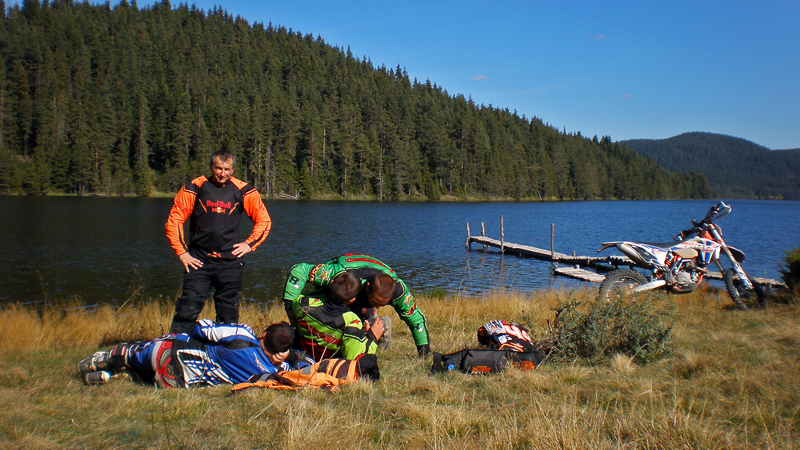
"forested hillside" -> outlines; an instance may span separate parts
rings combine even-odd
[[[269,24],[251,24],[220,9],[205,12],[183,4],[173,9],[168,0],[145,9],[124,0],[114,7],[65,0],[25,0],[9,9],[0,1],[4,14],[0,19],[0,85],[0,191],[34,194],[65,193],[150,195],[153,191],[172,192],[208,168],[208,157],[214,149],[228,149],[238,157],[236,176],[252,183],[269,198],[284,193],[307,198],[437,199],[446,198],[588,199],[708,198],[712,191],[703,175],[672,173],[610,140],[563,133],[537,118],[522,118],[515,112],[478,104],[460,95],[451,95],[437,84],[410,79],[404,68],[375,67],[369,59],[355,57],[349,50],[328,46],[323,39]]]
[[[661,140],[630,140],[619,142],[645,156],[651,157],[668,170],[688,172],[693,171],[706,175],[717,197],[738,198],[783,199],[800,200],[800,149],[786,150],[771,150],[746,140],[729,136],[709,133],[692,132]]]

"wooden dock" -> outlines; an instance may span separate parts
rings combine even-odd
[[[572,278],[584,281],[600,283],[604,280],[604,276],[596,272],[574,267],[555,267],[553,270],[555,274]]]
[[[562,253],[529,246],[503,242],[502,241],[482,236],[469,236],[467,243],[467,248],[471,249],[470,244],[474,243],[489,247],[499,248],[504,253],[514,254],[520,256],[525,256],[547,261],[559,263],[583,266],[595,266],[599,264],[606,264],[613,267],[620,266],[632,266],[633,262],[628,258],[623,256],[613,255],[599,257],[579,256]]]
[[[499,249],[501,253],[506,253],[524,257],[529,257],[550,262],[554,264],[553,272],[557,275],[564,276],[580,280],[601,283],[605,277],[596,270],[607,272],[623,266],[634,267],[634,262],[625,256],[611,255],[599,257],[582,256],[557,252],[554,249],[554,224],[551,224],[551,246],[550,250],[524,245],[504,242],[504,230],[503,219],[501,215],[501,239],[486,238],[484,224],[481,222],[481,236],[471,236],[469,223],[467,223],[467,238],[465,246],[468,250],[472,250],[472,244],[480,245],[484,251],[490,247]],[[755,281],[760,284],[771,288],[780,287],[785,287],[785,284],[777,280],[753,277]],[[716,280],[724,280],[723,274],[716,272],[707,272],[704,278]],[[559,267],[558,264],[564,264],[564,267]],[[595,270],[586,270],[587,267]]]
[[[579,268],[580,267],[554,267],[553,272],[557,275],[564,276],[584,281],[602,283],[605,277],[605,276],[597,272]],[[753,278],[755,282],[763,286],[767,286],[771,288],[781,287],[785,287],[785,283],[776,280],[756,277]],[[704,279],[711,279],[719,281],[724,281],[723,275],[719,272],[707,272],[704,277]]]

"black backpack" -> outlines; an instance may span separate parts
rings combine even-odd
[[[532,341],[526,328],[516,323],[510,323],[503,320],[494,320],[480,327],[477,334],[479,343],[489,349],[467,349],[457,352],[444,355],[434,352],[431,375],[439,372],[458,371],[469,374],[484,374],[495,373],[504,371],[509,363],[521,370],[533,370],[545,359],[545,355]]]
[[[432,375],[439,372],[458,371],[468,374],[484,374],[495,373],[504,371],[509,363],[521,370],[534,370],[545,358],[544,352],[537,350],[526,352],[519,352],[495,350],[473,349],[466,349],[458,352],[443,355],[439,353],[433,352],[433,364],[431,370]]]

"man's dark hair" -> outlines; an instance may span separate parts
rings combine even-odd
[[[377,274],[369,281],[370,287],[370,293],[378,296],[383,299],[391,300],[395,287],[395,280],[390,276],[386,274]]]
[[[331,299],[337,303],[342,304],[354,298],[361,289],[362,285],[360,278],[348,272],[344,272],[334,277],[329,286],[331,295]]]
[[[235,157],[231,152],[224,150],[219,150],[212,153],[210,160],[210,165],[214,164],[216,158],[219,158],[223,162],[231,161],[231,165],[235,167],[236,162]]]
[[[287,351],[292,345],[294,338],[294,331],[288,323],[284,322],[278,322],[268,326],[264,333],[264,345],[267,351],[273,355]]]

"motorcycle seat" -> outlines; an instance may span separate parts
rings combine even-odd
[[[642,242],[642,245],[643,244],[664,249],[668,249],[680,243],[680,241],[672,241],[674,242],[662,243],[656,243]]]

